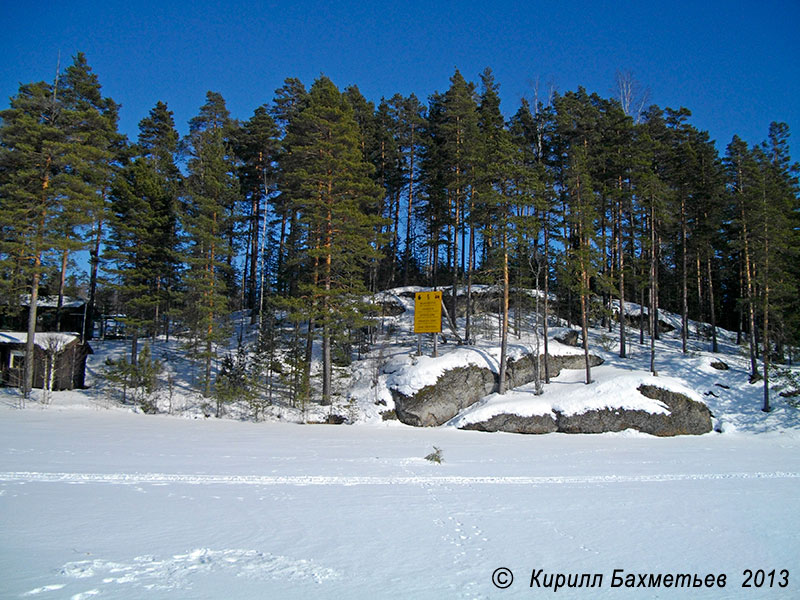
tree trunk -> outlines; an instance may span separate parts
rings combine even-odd
[[[411,254],[412,222],[413,215],[414,181],[414,162],[415,158],[414,143],[414,137],[415,127],[413,123],[411,126],[411,140],[409,150],[409,174],[408,197],[407,219],[405,241],[403,286],[409,285],[409,274]]]
[[[549,238],[547,212],[545,212],[544,229],[544,304],[543,327],[544,355],[544,375],[546,384],[550,384],[549,368],[548,345],[548,327],[549,305]],[[539,291],[537,288],[536,292],[538,296]]]
[[[84,340],[91,340],[93,335],[93,326],[95,311],[96,295],[100,257],[100,251],[102,240],[103,219],[101,217],[97,222],[95,234],[94,246],[91,253],[90,260],[91,269],[90,278],[89,297],[87,303],[85,325],[83,335]]]
[[[475,265],[475,228],[472,224],[470,227],[470,238],[469,261],[467,278],[466,311],[465,341],[467,344],[471,343],[472,335],[471,315],[472,311],[472,306],[471,293],[472,289],[473,273]]]
[[[249,252],[250,260],[249,266],[248,285],[247,308],[254,309],[256,304],[256,295],[259,258],[259,247],[260,229],[259,227],[261,215],[260,191],[257,185],[253,191],[253,197],[251,209],[250,248]]]
[[[328,202],[325,226],[325,239],[324,243],[325,255],[323,282],[324,295],[323,304],[323,322],[322,355],[323,364],[322,405],[331,405],[332,364],[330,318],[328,306],[331,288],[332,272],[332,238],[333,234],[332,219],[332,194],[331,183],[329,179],[327,196]]]
[[[620,347],[619,354],[620,358],[626,358],[626,320],[625,316],[626,312],[625,297],[624,260],[624,255],[622,241],[622,216],[623,212],[622,201],[620,199],[617,214],[618,222],[617,227],[618,231],[617,236],[617,255],[619,275],[619,316],[620,338]]]
[[[67,249],[62,252],[62,257],[60,274],[59,289],[56,311],[55,318],[56,323],[55,324],[57,333],[61,331],[61,321],[65,288],[66,274],[67,269],[69,252]]]
[[[461,191],[459,188],[454,200],[455,218],[453,227],[452,246],[452,266],[453,270],[452,285],[452,313],[453,319],[457,321],[457,309],[458,301],[457,297],[458,291],[458,242],[460,219],[460,195]]]
[[[506,372],[508,327],[509,297],[509,280],[508,257],[508,251],[507,244],[508,240],[507,225],[504,223],[503,240],[503,297],[502,314],[501,337],[501,349],[499,371],[499,394],[504,394],[506,391]]]
[[[29,306],[28,324],[27,331],[26,348],[25,353],[23,395],[25,399],[29,399],[33,387],[35,358],[35,332],[36,328],[38,299],[40,278],[41,258],[41,254],[37,253],[34,262],[34,269]]]
[[[713,282],[710,255],[707,258],[707,270],[709,295],[710,313],[712,332],[712,352],[717,353],[719,352],[716,328],[715,309],[714,289]]]
[[[688,272],[687,249],[687,227],[685,198],[682,194],[680,207],[681,213],[681,248],[682,272],[681,276],[682,298],[682,331],[681,335],[682,351],[685,355],[688,352],[687,347],[688,325]]]
[[[655,345],[657,326],[658,326],[657,317],[656,264],[656,255],[655,214],[654,198],[651,198],[650,233],[651,250],[650,263],[650,299],[649,312],[650,334],[650,370],[653,375],[657,375],[655,364]]]
[[[702,285],[701,265],[700,252],[697,252],[696,259],[696,277],[698,309],[698,321],[702,323],[704,320]]]
[[[742,234],[744,250],[746,294],[748,310],[749,341],[750,347],[751,379],[755,379],[758,372],[756,360],[756,339],[753,288],[751,272],[751,263],[749,249],[749,244],[746,224],[744,220],[744,211],[742,208]]]
[[[769,231],[767,211],[767,203],[766,192],[763,196],[764,224],[764,268],[763,279],[764,283],[763,298],[763,402],[762,412],[770,412],[769,371],[771,350],[770,345],[769,316],[769,295],[770,289],[769,256]]]

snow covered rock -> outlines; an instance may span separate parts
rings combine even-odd
[[[405,424],[424,427],[442,425],[464,410],[498,389],[499,378],[495,369],[472,364],[445,370],[434,382],[408,395],[396,387],[390,387],[398,419]],[[521,386],[534,380],[536,369],[535,358],[532,353],[507,361],[507,380],[509,388]],[[549,360],[549,369],[551,377],[556,377],[562,369],[581,369],[586,365],[582,353],[563,356],[551,356]],[[595,366],[603,362],[601,358],[590,354],[590,365]],[[540,357],[540,371],[543,375],[543,365]]]
[[[707,406],[681,393],[649,385],[640,385],[637,389],[643,396],[663,404],[667,410],[657,411],[619,407],[597,408],[576,413],[554,409],[550,413],[523,415],[502,413],[480,422],[467,423],[459,428],[492,432],[499,431],[515,433],[548,433],[556,431],[564,433],[594,433],[615,432],[633,429],[656,436],[695,435],[707,433],[712,430],[711,415]]]
[[[411,396],[407,396],[395,388],[391,390],[395,403],[396,414],[399,420],[405,424],[424,427],[441,425],[494,390],[496,384],[495,375],[490,369],[470,365],[457,367],[446,371],[437,379],[436,383],[424,387]]]
[[[566,345],[577,347],[579,344],[579,332],[576,330],[565,328],[560,334],[553,336],[556,340]]]

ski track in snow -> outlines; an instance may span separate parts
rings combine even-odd
[[[105,484],[127,485],[148,484],[226,485],[281,486],[376,486],[409,485],[443,486],[454,485],[566,485],[673,482],[678,481],[775,479],[800,479],[800,472],[782,472],[684,473],[664,474],[544,476],[326,476],[304,475],[293,476],[249,475],[200,475],[157,473],[58,473],[21,471],[17,472],[0,472],[0,482],[30,483]]]

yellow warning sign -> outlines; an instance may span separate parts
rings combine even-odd
[[[414,333],[436,333],[441,332],[442,298],[442,291],[436,291],[434,292],[416,292],[415,300]]]

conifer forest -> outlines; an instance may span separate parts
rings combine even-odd
[[[443,291],[447,313],[465,318],[452,334],[465,344],[475,338],[471,286],[497,286],[503,338],[515,328],[514,297],[526,288],[544,291],[544,311],[557,312],[585,332],[588,326],[619,328],[621,357],[628,338],[649,338],[659,308],[681,316],[685,353],[689,319],[734,331],[749,353],[752,379],[767,376],[770,363],[789,363],[800,340],[800,203],[797,165],[790,155],[788,126],[775,121],[756,146],[739,139],[716,141],[693,125],[690,108],[650,106],[631,75],[620,74],[611,98],[580,88],[562,93],[550,90],[501,111],[499,87],[488,68],[472,82],[456,69],[447,88],[424,99],[396,94],[373,103],[354,84],[341,90],[324,75],[311,83],[290,78],[245,120],[233,119],[221,94],[210,91],[181,138],[168,105],[160,101],[140,120],[138,138],[131,141],[118,131],[119,108],[81,53],[52,82],[23,83],[0,114],[0,309],[8,320],[24,305],[31,352],[40,298],[82,298],[87,302],[83,336],[90,340],[102,315],[118,315],[130,341],[129,363],[137,365],[148,338],[181,338],[186,355],[198,366],[198,391],[219,401],[240,392],[236,369],[286,370],[274,360],[277,351],[291,363],[290,396],[329,404],[332,368],[353,359],[374,333],[372,323],[382,309],[369,298],[382,289],[414,285]],[[259,333],[256,347],[226,354],[233,314],[244,314]],[[313,344],[321,348],[322,370],[319,387],[308,384]],[[649,320],[621,318],[626,301],[648,308]],[[764,410],[770,410],[766,384]]]

